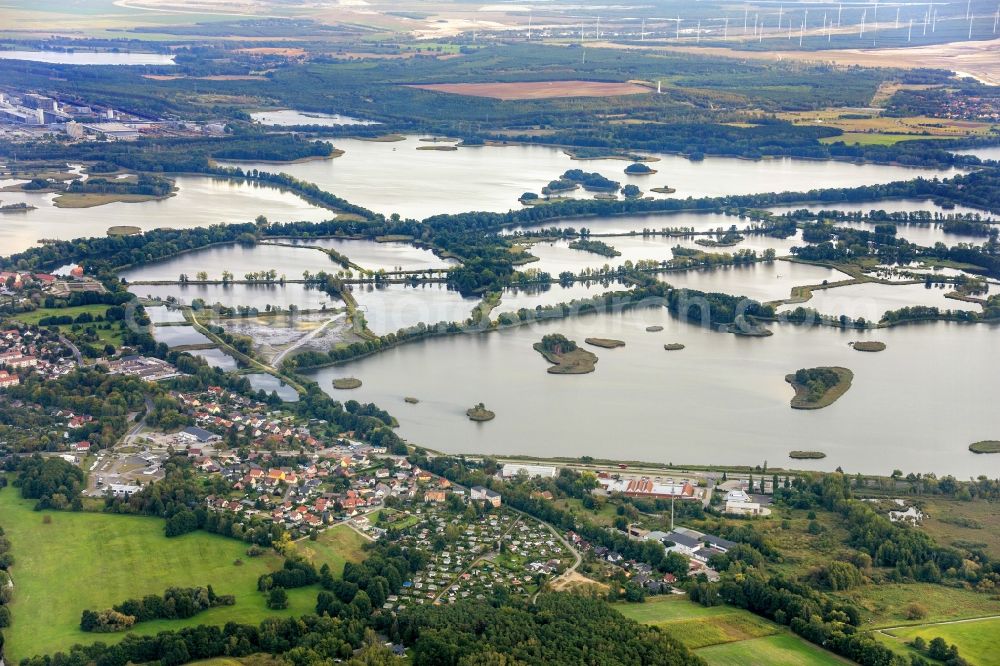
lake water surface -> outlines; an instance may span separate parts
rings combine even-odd
[[[966,449],[971,442],[998,437],[996,417],[986,406],[1000,401],[998,326],[935,323],[868,332],[776,325],[770,338],[744,338],[715,332],[674,319],[662,307],[619,314],[590,315],[483,334],[456,335],[406,345],[345,365],[310,373],[330,394],[334,377],[354,376],[365,382],[353,397],[381,405],[400,420],[399,434],[414,443],[449,452],[598,457],[684,463],[767,465],[887,474],[893,469],[962,476],[1000,473],[1000,459],[974,455]],[[624,349],[593,349],[600,359],[595,373],[578,376],[549,375],[545,360],[530,347],[545,334],[559,332],[581,343],[588,335],[625,340]],[[783,378],[798,368],[840,364],[856,374],[852,388],[831,407],[819,410],[792,410],[788,404],[793,392]],[[472,423],[463,412],[480,400],[498,415],[493,422]],[[856,352],[847,343],[861,338],[886,341],[888,350],[876,354]],[[794,449],[822,450],[829,455],[822,461],[791,461],[787,453]],[[665,352],[663,343],[685,343],[684,351]],[[654,324],[665,326],[663,333],[647,333],[645,327]],[[416,396],[420,404],[405,404],[403,396]]]
[[[105,236],[109,227],[117,225],[135,226],[144,231],[160,228],[183,228],[204,227],[214,224],[251,222],[262,213],[272,222],[308,221],[316,222],[334,218],[334,212],[310,204],[293,194],[262,185],[196,176],[179,176],[174,179],[179,190],[175,195],[162,200],[133,203],[117,202],[89,208],[58,208],[51,204],[56,195],[18,192],[0,192],[0,200],[5,204],[24,202],[34,206],[36,210],[0,215],[0,254],[10,254],[34,247],[39,239],[71,240],[76,238]],[[0,187],[24,181],[0,180]]]
[[[527,145],[462,147],[455,151],[417,150],[437,145],[411,135],[402,141],[384,142],[337,138],[332,143],[346,153],[335,159],[282,165],[281,170],[317,185],[349,201],[387,215],[393,213],[419,219],[438,214],[477,210],[501,212],[522,207],[516,199],[525,191],[539,192],[543,186],[569,169],[596,171],[623,184],[635,184],[648,194],[651,187],[669,185],[678,191],[670,196],[680,198],[777,191],[804,191],[819,187],[842,187],[874,184],[923,177],[945,177],[958,171],[824,161],[772,159],[754,161],[711,157],[695,162],[676,155],[656,155],[661,159],[649,165],[659,173],[634,177],[623,173],[629,162],[615,159],[573,160],[557,147]],[[274,165],[241,163],[240,167],[273,170]],[[594,196],[581,189],[570,196]]]

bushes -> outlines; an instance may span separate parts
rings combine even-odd
[[[160,619],[186,619],[212,607],[234,605],[236,598],[232,595],[217,595],[210,584],[205,588],[169,588],[162,596],[148,595],[140,599],[129,599],[107,610],[99,611],[86,610],[82,613],[80,626],[83,631],[98,632],[109,632],[122,631],[137,623]]]
[[[285,558],[283,569],[269,574],[262,575],[258,580],[258,590],[267,591],[276,588],[290,589],[308,586],[319,581],[319,576],[314,566],[310,563],[300,558]]]

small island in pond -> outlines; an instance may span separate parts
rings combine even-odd
[[[611,258],[622,255],[620,251],[604,242],[596,240],[584,239],[569,242],[569,248],[589,252]]]
[[[602,348],[611,349],[625,346],[625,342],[621,340],[590,337],[585,339],[585,343]]]
[[[652,192],[663,194],[671,194],[676,192],[676,189],[668,186],[663,186],[661,187],[656,187],[650,188]]]
[[[664,349],[668,351],[675,351],[684,349],[686,345],[679,343],[669,343],[664,345]]]
[[[878,341],[859,341],[850,344],[856,351],[869,352],[880,352],[886,349],[886,344]]]
[[[650,325],[652,326],[647,326],[645,330],[648,332],[659,332],[664,330],[664,327],[660,325]]]
[[[826,457],[825,452],[815,451],[810,451],[794,450],[789,453],[789,457],[793,459],[822,459]]]
[[[485,408],[485,404],[481,402],[466,411],[467,416],[471,421],[482,422],[489,421],[495,418],[495,413]]]
[[[334,379],[332,383],[335,389],[343,390],[347,390],[359,388],[362,384],[361,380],[351,377],[346,378],[340,378]]]
[[[408,397],[404,397],[404,401],[409,404],[418,404],[419,400],[415,397],[407,396]]]
[[[543,337],[541,342],[533,344],[533,348],[545,357],[552,365],[547,371],[551,374],[584,374],[594,372],[598,357],[594,354],[578,347],[575,341],[569,340],[561,334],[550,334]]]
[[[1000,441],[994,440],[984,440],[969,445],[969,450],[974,453],[983,454],[1000,453]]]
[[[834,366],[832,367],[802,368],[793,374],[786,375],[785,380],[791,384],[795,390],[795,395],[790,402],[792,409],[818,409],[829,406],[845,393],[850,388],[853,377],[853,372],[846,368]]]
[[[626,167],[624,171],[629,175],[648,175],[655,174],[657,171],[642,163],[633,163]]]

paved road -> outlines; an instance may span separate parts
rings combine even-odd
[[[73,354],[78,365],[84,365],[84,361],[81,353],[77,347],[64,336],[60,335],[59,339],[61,343],[69,348]]]

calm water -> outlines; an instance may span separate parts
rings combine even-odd
[[[434,283],[414,287],[398,284],[376,287],[372,285],[353,285],[353,294],[358,304],[358,308],[364,315],[369,329],[378,334],[385,334],[423,322],[428,323],[463,321],[468,318],[480,299],[474,298],[463,298],[459,292],[447,289],[444,284]]]
[[[509,288],[502,293],[500,305],[490,314],[495,320],[498,314],[506,312],[515,312],[522,308],[533,309],[539,306],[555,305],[561,303],[568,303],[573,300],[591,298],[610,291],[622,291],[632,287],[627,285],[617,282],[575,282],[565,286],[558,284],[547,284],[534,286]]]
[[[417,270],[431,268],[443,268],[460,264],[457,260],[439,258],[430,250],[419,248],[411,244],[402,242],[375,242],[364,240],[333,238],[316,238],[312,239],[292,239],[276,241],[333,249],[364,268],[375,270],[384,269],[388,271],[397,270]]]
[[[163,306],[157,307],[147,307],[145,310],[152,324],[176,323],[185,322],[185,317],[181,311]]]
[[[983,160],[1000,160],[1000,146],[992,146],[965,150],[953,151],[957,154],[963,154],[974,155]]]
[[[326,127],[352,125],[376,125],[380,123],[337,114],[328,114],[296,111],[296,110],[285,109],[251,113],[251,119],[265,125],[289,126],[306,125],[324,126]]]
[[[968,453],[968,443],[998,436],[996,416],[983,406],[1000,401],[1000,356],[997,352],[998,327],[936,323],[863,333],[778,324],[769,338],[744,338],[710,331],[672,318],[659,308],[618,314],[591,315],[484,334],[458,335],[407,345],[347,365],[317,371],[312,375],[328,392],[334,377],[355,376],[364,381],[355,398],[375,402],[400,419],[400,434],[415,443],[450,452],[604,457],[683,463],[767,464],[888,474],[892,469],[962,475],[1000,474],[1000,460]],[[547,364],[530,346],[545,334],[559,331],[580,342],[589,336],[623,339],[628,345],[616,350],[594,349],[600,359],[595,373],[579,376],[547,375]],[[811,412],[790,409],[791,390],[782,377],[797,368],[838,364],[854,370],[854,386],[833,406]],[[498,415],[493,422],[477,424],[464,417],[464,410],[481,400]],[[877,354],[855,352],[847,343],[862,338],[883,340],[889,349]],[[825,451],[829,457],[820,461],[790,461],[788,451],[803,448]],[[682,342],[688,348],[674,353],[662,350],[667,342]],[[663,333],[646,333],[646,325],[664,325]],[[934,391],[911,391],[900,388],[931,385]],[[417,406],[404,403],[404,395],[421,399]],[[933,349],[948,349],[948,354],[927,353]]]
[[[395,213],[419,219],[436,214],[481,210],[500,212],[519,208],[518,197],[526,191],[536,192],[571,167],[598,172],[623,184],[635,184],[647,193],[651,187],[669,185],[678,191],[672,197],[702,196],[865,185],[910,179],[923,175],[944,177],[956,172],[838,162],[783,159],[751,161],[728,158],[708,158],[698,163],[674,155],[661,155],[659,161],[649,165],[659,173],[646,176],[628,176],[623,172],[628,162],[620,160],[572,160],[558,148],[541,146],[463,147],[456,151],[416,150],[433,145],[413,136],[397,142],[378,142],[338,138],[333,143],[347,153],[336,159],[283,165],[281,170],[314,183],[356,204],[387,214]],[[274,169],[273,165],[241,163],[242,168]],[[579,190],[574,196],[593,196]]]
[[[174,56],[166,54],[142,53],[84,52],[24,51],[12,51],[0,50],[0,59],[32,61],[56,64],[87,65],[175,65]]]
[[[615,267],[623,265],[628,261],[651,260],[665,261],[674,257],[672,249],[677,246],[712,253],[733,253],[743,249],[754,250],[761,253],[767,249],[774,249],[778,256],[789,255],[792,247],[803,244],[799,235],[785,239],[774,238],[758,235],[751,235],[735,246],[714,248],[697,245],[695,237],[623,236],[594,238],[615,247],[622,255],[615,257],[608,257],[587,251],[569,248],[569,240],[536,243],[528,250],[531,255],[538,257],[540,261],[524,264],[521,269],[536,268],[557,276],[565,270],[576,274],[585,269],[600,269],[605,266]]]
[[[635,232],[640,233],[645,229],[656,230],[679,228],[690,229],[694,231],[711,231],[719,229],[727,229],[734,224],[740,229],[752,223],[748,220],[742,220],[738,217],[714,213],[681,212],[671,213],[574,218],[557,220],[534,225],[516,225],[505,229],[505,234],[520,231],[536,231],[553,227],[579,229],[585,228],[595,234],[618,234]]]
[[[935,286],[929,288],[922,284],[900,285],[889,285],[874,283],[867,283],[814,291],[811,299],[800,305],[817,310],[820,314],[845,315],[855,318],[862,317],[870,321],[879,321],[887,310],[895,310],[903,307],[916,305],[935,306],[942,310],[958,310],[982,312],[982,308],[977,304],[953,299],[945,298],[945,294],[953,291],[953,285],[945,285],[945,289]]]
[[[211,366],[219,368],[225,371],[234,371],[238,369],[238,364],[236,359],[217,348],[212,349],[194,350],[188,352],[192,355],[203,359]]]
[[[301,284],[271,285],[262,284],[244,285],[135,285],[128,290],[140,297],[166,300],[171,297],[189,305],[194,299],[203,299],[208,306],[220,304],[226,307],[248,306],[264,310],[270,305],[285,310],[291,305],[295,305],[304,310],[342,307],[343,303],[324,291]]]
[[[823,267],[778,260],[770,263],[761,262],[744,266],[723,266],[715,268],[661,273],[656,278],[677,288],[693,289],[705,292],[717,292],[747,297],[764,302],[788,298],[792,287],[848,279],[847,275],[836,270]]]
[[[251,386],[256,390],[262,390],[269,394],[274,391],[281,399],[287,402],[296,402],[299,398],[297,391],[272,375],[261,373],[259,374],[249,374],[245,376],[250,382]]]
[[[320,221],[332,218],[333,212],[312,205],[295,195],[270,187],[205,177],[180,176],[175,179],[179,192],[164,200],[135,203],[118,202],[90,208],[56,208],[51,201],[57,195],[13,192],[0,192],[0,200],[5,204],[24,202],[34,206],[37,210],[0,215],[0,254],[11,254],[34,246],[40,238],[70,240],[83,237],[104,237],[109,226],[122,225],[135,226],[145,231],[158,228],[190,228],[222,223],[251,223],[259,214],[265,214],[271,222]],[[24,181],[0,180],[0,187]]]
[[[153,326],[151,332],[156,341],[164,343],[171,348],[188,345],[210,344],[211,340],[191,326]]]
[[[305,247],[301,248],[265,244],[247,245],[233,243],[191,251],[159,261],[132,268],[121,272],[121,277],[129,281],[177,280],[182,273],[194,280],[199,271],[205,271],[212,280],[221,280],[223,270],[229,270],[237,280],[242,280],[247,273],[275,270],[279,277],[283,275],[288,279],[303,279],[303,271],[335,273],[342,268],[327,255],[318,250]]]

